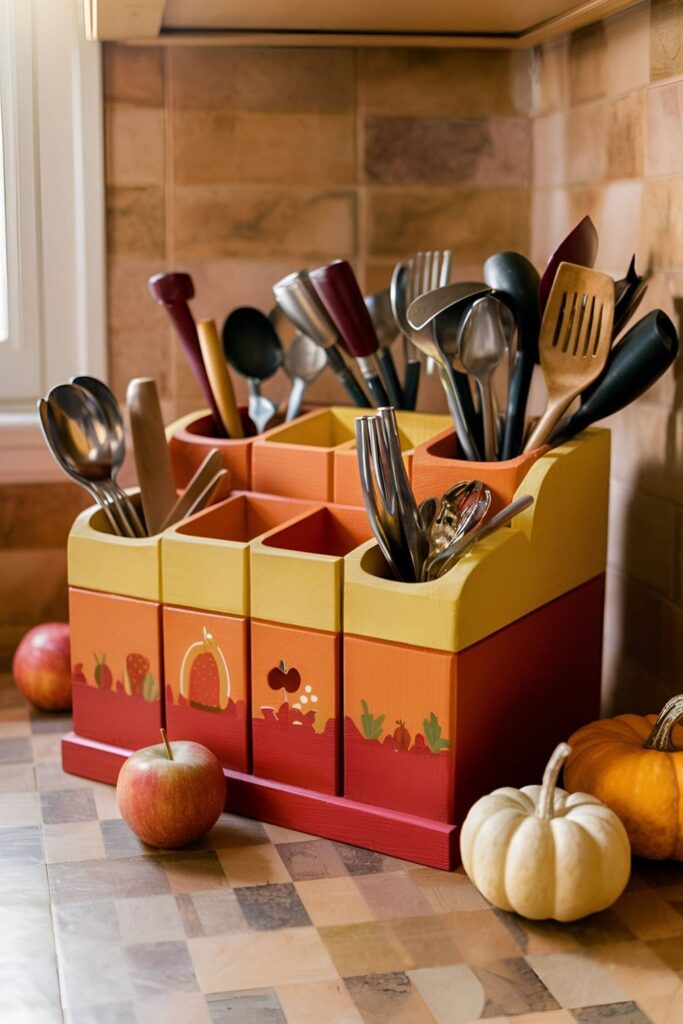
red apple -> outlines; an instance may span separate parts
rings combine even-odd
[[[224,809],[226,785],[221,765],[215,755],[205,747],[192,741],[168,742],[162,729],[163,743],[136,751],[123,764],[117,781],[117,801],[121,815],[133,832],[147,844],[161,848],[181,847],[199,838],[211,829]]]
[[[33,705],[43,710],[68,710],[71,705],[70,631],[68,623],[47,623],[35,627],[25,634],[15,651],[12,666],[14,680],[18,688]]]

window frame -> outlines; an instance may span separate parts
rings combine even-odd
[[[0,347],[0,483],[55,479],[59,474],[39,431],[36,402],[50,387],[80,372],[106,378],[106,261],[101,44],[86,41],[80,0],[0,0],[0,58],[6,174],[10,340]]]

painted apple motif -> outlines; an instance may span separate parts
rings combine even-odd
[[[278,667],[273,668],[269,671],[267,679],[269,687],[274,690],[283,690],[290,695],[294,693],[301,687],[301,676],[298,670],[293,667],[288,669],[284,660],[281,660]]]
[[[30,629],[20,642],[14,654],[12,665],[13,678],[18,688],[33,705],[44,710],[65,710],[71,707],[70,631],[68,623],[47,623]]]
[[[169,743],[162,729],[163,743],[136,751],[124,763],[119,774],[116,792],[119,809],[123,818],[134,833],[147,844],[164,849],[181,847],[199,838],[212,828],[224,808],[226,788],[225,778],[220,763],[214,754],[204,746],[189,740]]]

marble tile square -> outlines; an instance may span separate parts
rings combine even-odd
[[[85,781],[79,777],[65,773],[62,769],[61,756],[59,760],[51,760],[38,762],[34,766],[34,770],[37,788],[41,791],[54,791],[70,789],[82,789]]]
[[[109,898],[98,902],[95,910],[91,901],[64,904],[54,907],[53,913],[56,936],[60,946],[67,950],[80,948],[80,944],[110,943],[114,947],[118,947],[121,943],[120,929],[114,901]]]
[[[32,734],[33,760],[38,764],[47,762],[56,766],[61,765],[61,747],[62,737],[61,733],[52,732]]]
[[[48,712],[35,708],[31,708],[29,714],[31,732],[35,736],[39,735],[54,734],[61,736],[68,732],[72,729],[72,717],[70,712]],[[73,510],[75,514],[81,511],[81,501],[73,502]],[[70,494],[68,501],[69,511],[72,505],[72,500]]]
[[[488,909],[489,904],[461,871],[448,873],[436,869],[412,866],[408,871],[409,876],[414,884],[418,887],[435,911],[439,913]]]
[[[125,946],[125,955],[129,976],[137,999],[144,999],[163,992],[192,991],[197,989],[197,984],[192,963],[186,943],[182,941],[158,941]]]
[[[466,929],[459,925],[452,915],[433,915],[426,917],[395,919],[390,922],[393,933],[405,951],[409,967],[414,968],[448,965],[469,959],[468,934]]]
[[[265,824],[256,820],[227,813],[223,813],[209,835],[211,848],[218,850],[229,849],[237,850],[269,843]],[[208,274],[206,288],[211,288],[210,282],[214,279]],[[249,853],[255,855],[257,851],[250,849]]]
[[[17,709],[14,717],[3,718],[0,722],[0,742],[9,738],[16,738],[30,736],[31,732],[30,722],[27,715],[21,709]]]
[[[0,828],[0,862],[18,862],[26,864],[43,863],[43,851],[42,838],[40,826],[30,826],[8,827]]]
[[[191,991],[173,991],[138,1000],[135,1005],[136,1024],[158,1024],[163,1021],[163,1024],[212,1024],[211,1014],[205,998],[202,993]]]
[[[463,953],[463,959],[472,964],[517,957],[521,950],[515,938],[490,908],[459,914],[451,913],[442,917],[443,922],[447,923],[458,942]]]
[[[170,891],[169,879],[160,858],[145,856],[103,860],[93,860],[48,865],[48,873],[53,900],[55,904],[107,899],[120,899],[164,894]]]
[[[485,994],[482,984],[475,976],[469,966],[462,963],[439,967],[426,967],[407,972],[414,987],[418,990],[437,1024],[459,1024],[476,1020],[481,1016],[485,1002]]]
[[[0,792],[0,821],[5,827],[39,826],[41,822],[41,816],[40,801],[36,792],[28,791],[18,792]]]
[[[355,883],[376,919],[386,919],[425,916],[433,913],[434,909],[429,901],[413,881],[409,873],[397,872],[388,874],[374,874],[355,877]]]
[[[14,736],[0,739],[0,764],[4,765],[24,763],[33,763],[33,756],[31,742],[30,738],[26,736]]]
[[[130,1002],[124,1003],[113,1003],[67,1009],[64,1014],[64,1024],[137,1024],[134,1004]]]
[[[219,860],[230,885],[234,887],[244,887],[250,885],[264,885],[291,881],[290,874],[283,862],[277,848],[268,842],[244,846],[224,847],[217,850]]]
[[[227,932],[247,931],[249,927],[234,891],[211,891],[179,894],[175,897],[185,936],[191,938],[223,934]]]
[[[110,857],[121,857],[143,855],[150,852],[150,848],[137,837],[121,818],[101,820],[99,824],[104,844],[105,856]]]
[[[295,883],[297,891],[312,922],[317,926],[327,926],[351,924],[363,921],[372,920],[375,916],[352,878],[342,876],[334,878],[325,878],[306,880]]]
[[[98,818],[102,821],[121,817],[116,798],[116,787],[96,782],[91,782],[90,786],[97,810]]]
[[[315,1024],[319,1019],[321,1007],[325,1007],[325,1012],[334,1024],[362,1024],[362,1018],[353,1001],[343,981],[339,979],[335,981],[320,981],[291,985],[279,985],[276,990],[281,1007],[285,1015],[287,1024]]]
[[[417,966],[410,952],[403,943],[396,931],[389,922],[370,921],[345,926],[319,927],[319,934],[337,970],[342,977],[354,977],[372,973],[390,973]]]
[[[333,979],[338,977],[334,964],[321,936],[313,927],[266,931],[253,931],[187,939],[200,989],[206,994]]]
[[[140,943],[147,944],[169,940],[185,940],[185,934],[180,914],[174,897],[171,894],[120,900],[116,900],[115,904],[122,944],[127,945]]]
[[[69,1009],[105,1006],[109,1004],[132,1004],[135,995],[130,980],[123,950],[108,940],[86,940],[80,936],[75,936],[67,943],[58,936],[59,968],[60,986],[63,1005]]]
[[[214,851],[204,851],[182,850],[165,854],[162,859],[164,869],[172,892],[181,893],[224,889],[229,887],[228,881],[224,873],[217,855]]]
[[[386,872],[401,871],[404,865],[400,860],[357,847],[348,846],[344,844],[335,842],[333,845],[349,875],[356,876]]]
[[[510,934],[524,954],[531,953],[536,954],[569,950],[580,950],[580,945],[568,927],[553,921],[531,921],[525,920],[516,914],[494,909],[494,913]]]
[[[56,824],[97,820],[97,812],[93,796],[89,788],[73,789],[41,792],[40,797],[44,824]]]
[[[33,862],[20,860],[3,862],[0,871],[0,895],[32,895],[37,896],[41,895],[47,898],[49,893],[46,870],[41,858]]]
[[[605,969],[587,956],[576,953],[553,953],[542,955],[528,955],[526,959],[533,970],[563,1008],[573,1009],[589,1005],[619,1002],[625,1000],[626,994]]]
[[[629,1001],[615,1004],[590,1006],[574,1010],[574,1016],[577,1024],[602,1024],[607,1021],[611,1024],[652,1024],[650,1018],[644,1014],[634,1002]]]
[[[60,996],[56,962],[53,954],[22,955],[18,954],[11,954],[0,957],[0,1017],[3,1021],[11,1019],[10,1013],[17,1007],[31,1012],[26,1019],[34,1021],[33,1010],[38,1011],[59,1008]]]
[[[283,843],[275,845],[278,853],[294,882],[347,875],[347,870],[337,848],[331,841],[320,839],[313,839],[305,842]]]
[[[683,915],[679,913],[655,892],[649,891],[631,892],[627,890],[614,906],[614,911],[638,938],[648,941],[678,937],[683,945]]]
[[[499,1016],[546,1011],[560,1008],[556,1000],[526,961],[521,958],[509,958],[500,960],[492,960],[485,964],[477,965],[472,968],[474,974],[483,986],[486,996],[483,1018],[489,1018]]]
[[[11,956],[54,955],[54,943],[50,905],[45,893],[14,893],[0,896],[0,957]]]
[[[208,997],[207,1002],[212,1024],[271,1024],[289,1024],[283,1012],[276,991],[271,988],[237,992],[212,994]]]
[[[367,1024],[383,1024],[387,1021],[397,1021],[403,1024],[432,1024],[434,1019],[418,991],[414,988],[408,975],[404,971],[345,978],[344,983]]]
[[[311,924],[310,919],[293,883],[237,888],[233,890],[249,927],[259,931],[307,926]]]

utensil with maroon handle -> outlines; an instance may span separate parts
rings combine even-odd
[[[541,314],[544,312],[556,274],[561,263],[568,263],[589,268],[594,266],[598,245],[598,238],[596,229],[590,217],[586,215],[572,230],[560,244],[551,256],[541,277],[538,292],[539,305]]]
[[[159,304],[165,307],[183,347],[187,359],[207,403],[210,407],[214,423],[215,435],[222,438],[227,436],[203,361],[196,325],[188,304],[195,294],[192,279],[188,273],[174,272],[154,275],[148,279],[148,287],[151,295]]]
[[[572,401],[600,376],[606,364],[611,347],[614,309],[614,280],[609,276],[587,268],[567,263],[560,263],[542,321],[539,342],[539,355],[548,390],[548,399],[545,411],[534,428],[524,448],[524,452],[530,452],[542,445]]]
[[[244,438],[244,432],[235,397],[232,380],[226,362],[221,341],[214,320],[202,320],[197,323],[197,330],[203,364],[220,414],[223,427],[229,438]]]
[[[325,307],[349,353],[354,357],[362,374],[373,403],[377,408],[390,405],[389,399],[381,379],[381,372],[377,358],[378,342],[371,318],[351,266],[344,260],[339,260],[322,267],[309,272],[310,279],[320,300]]]
[[[159,533],[165,520],[176,501],[176,492],[157,388],[153,378],[134,378],[128,383],[127,400],[138,480],[147,530],[150,536]]]
[[[370,408],[370,403],[347,365],[339,348],[340,339],[336,328],[311,283],[307,269],[303,269],[287,276],[276,283],[272,288],[278,306],[299,331],[324,349],[328,364],[355,405],[362,408]]]

